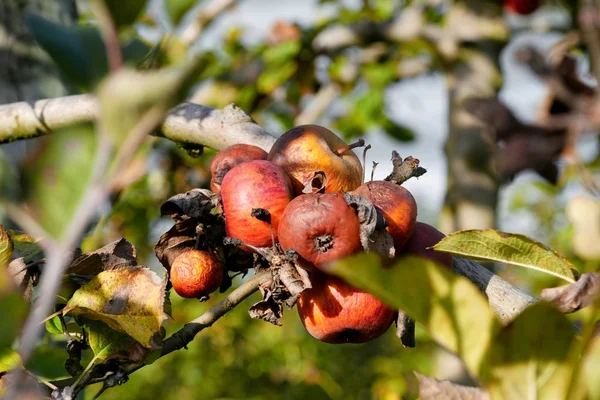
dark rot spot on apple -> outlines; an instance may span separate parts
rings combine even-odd
[[[286,208],[280,220],[278,235],[283,250],[292,249],[299,255],[301,265],[307,269],[312,269],[312,264],[319,268],[321,264],[356,253],[362,249],[360,241],[360,224],[355,211],[352,207],[348,206],[340,193],[316,193],[301,195],[292,200]]]

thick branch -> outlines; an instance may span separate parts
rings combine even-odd
[[[268,150],[276,139],[259,126],[244,111],[233,105],[227,106],[222,110],[191,103],[182,103],[169,112],[158,134],[179,143],[201,145],[216,149],[222,149],[236,143],[253,144]],[[38,137],[67,126],[94,121],[99,114],[99,107],[96,98],[91,95],[77,95],[51,99],[39,100],[34,103],[22,102],[4,105],[0,105],[0,144],[12,141]]]

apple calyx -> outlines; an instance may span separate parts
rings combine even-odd
[[[355,148],[362,147],[366,144],[365,143],[364,139],[359,139],[359,140],[334,151],[336,155],[340,156],[349,151]]]

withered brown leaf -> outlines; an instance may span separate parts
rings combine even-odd
[[[136,249],[130,242],[122,238],[92,252],[88,252],[80,255],[73,261],[67,270],[67,273],[81,275],[96,275],[103,271],[123,268],[137,265]]]
[[[541,299],[556,305],[561,312],[568,313],[574,312],[591,304],[597,299],[600,293],[600,273],[583,273],[575,283],[553,288],[547,288],[541,291]]]

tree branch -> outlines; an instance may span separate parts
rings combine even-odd
[[[182,103],[170,111],[156,134],[182,144],[202,145],[219,150],[237,143],[253,144],[262,148],[268,150],[276,139],[258,125],[241,109],[231,104],[222,110],[191,103]],[[99,115],[99,106],[95,97],[87,94],[35,101],[35,103],[21,102],[4,105],[0,105],[0,144],[16,140],[23,140],[45,135],[55,130],[76,124],[94,122]]]

